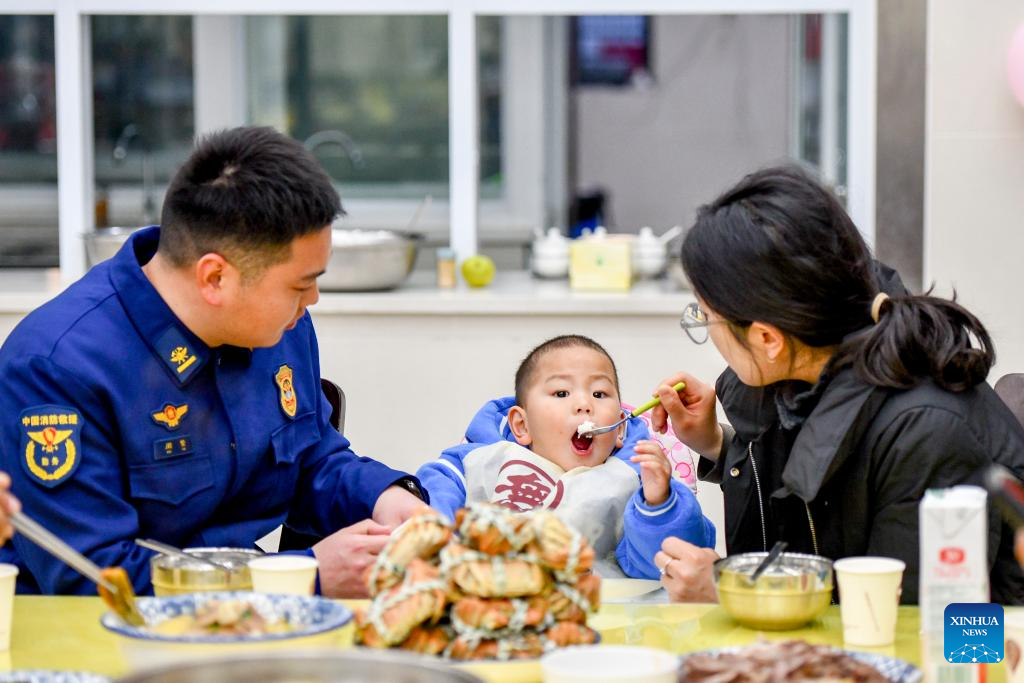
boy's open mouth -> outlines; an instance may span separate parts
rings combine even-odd
[[[579,456],[584,457],[590,455],[593,448],[593,439],[589,437],[584,437],[574,433],[571,438],[572,447],[574,452]]]

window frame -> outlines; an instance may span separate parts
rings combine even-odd
[[[64,282],[74,281],[86,271],[85,250],[80,232],[93,224],[93,163],[89,16],[99,14],[194,15],[200,25],[210,17],[253,15],[318,15],[439,14],[448,15],[449,83],[449,203],[439,202],[425,223],[427,230],[447,224],[450,244],[460,259],[476,252],[482,223],[501,218],[526,228],[541,227],[544,217],[546,162],[543,153],[543,59],[531,60],[540,77],[530,78],[512,74],[509,96],[520,83],[527,89],[522,95],[526,120],[512,124],[518,134],[535,136],[506,144],[504,150],[524,149],[524,157],[508,159],[503,200],[480,200],[478,168],[478,89],[475,21],[477,16],[546,17],[585,14],[755,14],[846,13],[849,21],[848,62],[847,173],[848,209],[870,245],[875,242],[875,143],[877,35],[877,0],[376,0],[262,0],[258,5],[248,0],[219,0],[214,11],[208,0],[0,0],[0,14],[54,15],[55,23],[60,270]],[[389,221],[411,216],[415,202],[396,201],[364,206]],[[200,98],[202,79],[196,89],[197,134],[215,118]]]

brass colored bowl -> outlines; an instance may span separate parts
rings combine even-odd
[[[720,604],[740,624],[757,630],[786,630],[798,628],[820,616],[831,603],[833,587],[832,560],[814,555],[785,553],[750,586],[749,577],[768,553],[760,552],[729,556],[716,562],[714,573]]]
[[[248,565],[248,561],[264,554],[256,550],[240,548],[188,548],[188,553],[204,557],[225,566],[225,569],[219,569],[197,560],[191,561],[179,557],[160,554],[154,555],[151,561],[151,572],[155,595],[160,596],[170,596],[188,593],[215,591],[246,591],[252,589],[252,581]]]

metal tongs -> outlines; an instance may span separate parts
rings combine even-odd
[[[16,531],[97,584],[100,596],[108,606],[128,624],[141,627],[147,623],[139,611],[135,602],[135,594],[126,572],[122,567],[113,567],[101,568],[58,537],[22,512],[9,514],[9,520]]]

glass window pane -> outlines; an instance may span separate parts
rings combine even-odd
[[[420,198],[426,193],[444,197],[448,191],[448,54],[447,19],[442,16],[294,16],[290,17],[247,17],[248,87],[249,120],[254,124],[275,126],[309,145],[348,197]],[[481,94],[481,178],[490,186],[501,183],[500,91],[500,20],[495,17],[480,19],[478,43],[480,54]]]
[[[164,186],[189,153],[194,133],[192,16],[92,16],[92,41],[95,155],[95,169],[98,201],[108,200],[107,221],[99,210],[96,222],[132,226],[157,222]]]
[[[54,21],[52,16],[26,16],[0,15],[0,267],[40,267],[57,265],[56,172],[56,108],[54,54]]]

